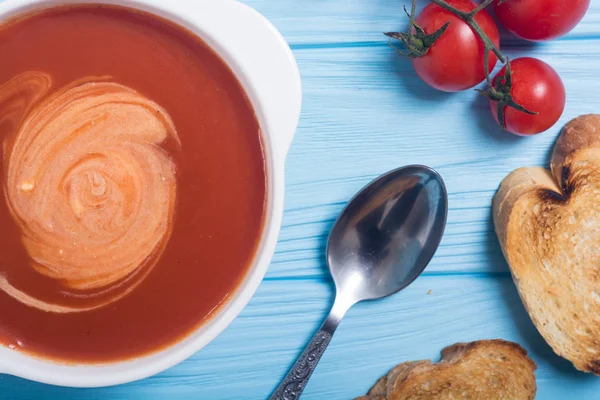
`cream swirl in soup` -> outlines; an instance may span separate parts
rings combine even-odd
[[[15,125],[15,134],[4,143],[4,192],[8,208],[21,234],[21,239],[30,258],[30,265],[38,273],[59,283],[64,288],[63,295],[78,300],[65,305],[55,304],[28,294],[26,289],[14,286],[6,277],[0,275],[0,289],[24,304],[47,312],[64,313],[87,311],[110,304],[132,291],[150,271],[163,253],[172,230],[177,189],[176,168],[172,158],[161,145],[169,140],[179,145],[179,139],[173,122],[166,110],[131,88],[104,79],[78,81],[47,96],[52,84],[50,76],[37,72],[27,72],[16,77],[0,88],[0,102],[12,102],[11,113],[4,114]]]

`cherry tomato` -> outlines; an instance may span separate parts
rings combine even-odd
[[[564,35],[571,31],[581,20],[587,12],[591,0],[505,0],[502,4],[494,3],[495,12],[502,24],[514,34],[524,39],[532,41],[540,41],[553,39]]]
[[[506,128],[509,132],[519,135],[525,136],[537,134],[549,129],[557,122],[563,113],[566,101],[566,94],[564,84],[555,70],[550,66],[539,59],[531,58],[520,58],[510,61],[512,73],[512,86],[510,93],[514,101],[528,110],[539,114],[531,115],[508,106],[504,106]],[[489,102],[494,119],[498,122],[497,104],[494,100]],[[506,66],[495,77],[493,81],[495,87],[498,80],[504,78]]]
[[[467,24],[458,17],[451,13],[432,3],[425,7],[415,20],[427,34],[433,33],[449,21],[450,23],[446,31],[429,49],[426,55],[413,59],[413,65],[419,77],[429,85],[442,91],[453,92],[469,89],[485,80],[484,63],[484,47],[482,42]],[[476,15],[475,19],[484,31],[498,47],[500,42],[499,32],[496,24],[488,12],[484,10]],[[470,0],[446,0],[449,4],[463,11],[469,11],[478,6]],[[491,72],[498,61],[494,53],[489,53],[489,71]]]

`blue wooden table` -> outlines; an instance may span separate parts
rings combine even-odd
[[[405,164],[420,163],[435,167],[446,180],[450,203],[447,230],[439,250],[424,274],[405,291],[387,300],[357,305],[347,315],[306,390],[303,399],[349,399],[362,394],[388,369],[402,361],[429,358],[437,360],[442,347],[457,342],[497,337],[518,342],[526,348],[538,365],[538,399],[600,399],[600,378],[576,371],[568,362],[555,355],[534,328],[519,299],[493,231],[490,203],[499,183],[511,170],[524,165],[546,165],[560,126],[533,138],[518,138],[502,132],[492,120],[486,100],[472,92],[445,94],[431,90],[417,79],[408,61],[396,57],[381,32],[406,28],[402,5],[409,0],[246,0],[279,27],[295,53],[303,78],[304,104],[299,128],[288,159],[284,224],[275,258],[260,289],[241,315],[216,341],[187,361],[155,377],[124,386],[87,390],[56,388],[0,375],[0,399],[172,399],[263,399],[269,395],[324,318],[334,296],[324,260],[326,236],[336,216],[357,190],[381,173]],[[561,74],[568,92],[567,107],[560,124],[582,113],[600,112],[600,2],[594,1],[585,19],[569,36],[547,44],[528,44],[503,34],[503,50],[513,58],[526,55],[538,57],[552,65]]]

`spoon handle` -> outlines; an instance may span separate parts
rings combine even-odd
[[[331,340],[333,335],[341,320],[353,303],[337,296],[332,309],[324,323],[311,340],[286,376],[268,400],[295,400],[299,399],[308,381]]]
[[[329,318],[314,336],[287,375],[270,398],[270,400],[295,400],[299,399],[308,381],[331,340],[335,327],[331,330],[327,329]]]

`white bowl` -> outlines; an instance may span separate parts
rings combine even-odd
[[[299,70],[290,49],[278,31],[262,16],[254,10],[234,0],[5,0],[0,5],[0,21],[35,10],[70,4],[100,3],[125,6],[149,12],[172,21],[195,33],[217,52],[233,70],[245,89],[256,111],[263,133],[268,179],[268,193],[266,220],[258,251],[244,280],[230,299],[212,319],[204,324],[186,338],[159,352],[124,362],[98,365],[65,365],[34,357],[0,346],[0,372],[44,383],[73,387],[96,387],[120,384],[144,378],[166,370],[197,352],[219,335],[238,315],[247,304],[263,279],[274,252],[282,221],[284,193],[284,162],[296,129],[301,109],[301,88]]]

